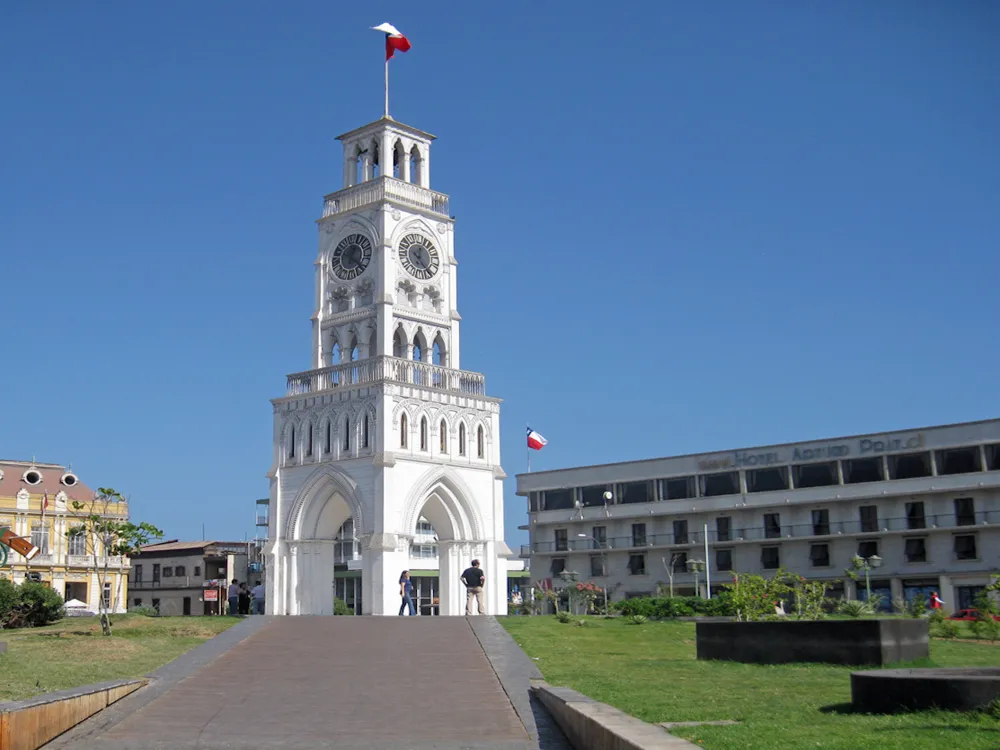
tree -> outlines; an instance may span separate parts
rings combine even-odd
[[[112,488],[101,487],[98,491],[93,501],[88,504],[76,501],[72,502],[75,518],[79,521],[66,532],[69,538],[81,537],[88,540],[88,545],[96,559],[100,549],[103,553],[101,565],[97,566],[98,583],[100,594],[98,607],[103,636],[111,636],[111,623],[109,615],[110,601],[105,600],[104,593],[112,558],[130,557],[139,553],[142,547],[163,536],[163,531],[145,521],[138,524],[115,517],[112,504],[125,503],[124,496]],[[122,576],[119,574],[118,585],[113,600],[118,600],[121,590]]]
[[[682,553],[672,553],[670,556],[669,564],[666,557],[661,557],[661,560],[666,570],[669,581],[669,595],[672,599],[674,595],[674,574],[677,562],[683,557]]]

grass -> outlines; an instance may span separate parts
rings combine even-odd
[[[143,676],[235,624],[240,619],[227,617],[147,617],[135,615],[112,616],[113,637],[102,637],[97,618],[68,618],[46,627],[0,631],[0,639],[8,644],[7,654],[0,654],[0,700],[18,700],[53,691],[110,680]]]
[[[972,748],[1000,748],[1000,719],[991,714],[932,711],[887,716],[857,714],[850,712],[850,667],[823,665],[756,665],[696,660],[694,623],[665,621],[633,625],[622,619],[586,618],[586,627],[559,623],[553,616],[500,618],[504,626],[538,665],[548,683],[572,688],[649,722],[738,719],[743,725],[674,729],[673,733],[713,750],[773,750],[783,748],[824,748],[842,750],[879,750],[953,747]],[[931,659],[919,666],[1000,666],[1000,646],[931,640]]]

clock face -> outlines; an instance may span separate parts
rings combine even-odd
[[[369,264],[372,253],[372,245],[369,239],[363,234],[351,234],[346,237],[338,244],[331,257],[331,269],[338,278],[345,280],[351,280],[362,274]]]
[[[414,233],[404,236],[399,245],[399,255],[400,261],[407,272],[414,277],[421,280],[431,279],[439,270],[440,264],[438,252],[431,241],[419,234]]]

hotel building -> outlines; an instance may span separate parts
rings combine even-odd
[[[1000,419],[881,434],[874,434],[522,474],[517,476],[517,494],[528,498],[530,544],[522,548],[522,556],[530,558],[534,579],[559,581],[565,570],[608,587],[612,599],[650,595],[672,578],[676,594],[694,594],[696,575],[703,593],[707,571],[689,572],[687,561],[707,563],[713,593],[732,580],[731,572],[767,574],[781,568],[814,579],[831,581],[832,595],[864,598],[864,571],[856,582],[844,573],[856,555],[872,562],[869,584],[886,609],[895,601],[937,590],[950,611],[973,606],[973,599],[1000,567]]]
[[[129,560],[121,557],[106,557],[100,543],[83,536],[68,538],[68,531],[86,515],[95,513],[122,520],[128,517],[127,503],[107,503],[95,500],[95,492],[84,484],[70,469],[57,464],[16,461],[0,461],[0,528],[9,527],[17,535],[28,539],[41,551],[29,562],[15,552],[10,551],[8,566],[0,570],[0,576],[8,576],[17,584],[29,578],[51,586],[68,601],[74,599],[85,603],[90,611],[98,611],[99,597],[103,597],[112,612],[122,612],[126,610]],[[108,573],[102,585],[98,575],[106,566]],[[74,509],[74,501],[86,506],[78,511]]]

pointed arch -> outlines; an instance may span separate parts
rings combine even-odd
[[[352,447],[352,437],[351,433],[352,427],[352,420],[350,414],[345,414],[342,422],[341,433],[341,452],[350,452]]]
[[[477,457],[481,459],[485,458],[485,445],[486,445],[483,425],[479,424],[477,427],[476,437],[477,441]]]
[[[448,467],[432,467],[414,483],[404,505],[403,523],[402,528],[413,529],[428,499],[433,495],[437,496],[446,510],[451,529],[442,528],[439,518],[428,518],[441,538],[471,541],[480,541],[485,539],[483,531],[484,525],[478,509],[472,499],[474,495],[459,475]]]
[[[367,357],[375,357],[379,350],[378,344],[377,329],[375,324],[372,324],[369,329],[368,346]]]
[[[413,338],[413,342],[412,357],[414,361],[427,361],[429,354],[427,339],[422,327],[418,327]]]
[[[403,325],[398,324],[393,335],[393,356],[399,358],[408,358],[409,343]]]
[[[464,421],[460,421],[458,431],[458,452],[460,456],[466,456],[466,427]]]
[[[321,421],[321,428],[320,432],[322,444],[322,455],[326,456],[331,454],[333,449],[333,418],[329,415],[325,415]]]
[[[419,185],[423,184],[424,161],[418,145],[414,144],[410,150],[410,182]]]
[[[314,425],[312,421],[309,421],[305,427],[304,430],[306,434],[303,454],[305,458],[312,458],[314,451]]]
[[[447,453],[448,445],[448,426],[446,420],[442,418],[439,424],[439,449],[440,453],[445,454]]]
[[[420,428],[419,439],[420,441],[419,446],[421,451],[427,451],[428,449],[429,438],[428,433],[428,420],[425,415],[421,416],[419,430]]]
[[[442,334],[440,331],[435,335],[432,350],[432,363],[439,366],[448,367],[447,354],[447,348]]]
[[[401,139],[397,138],[393,145],[393,168],[392,175],[398,179],[407,180],[409,176],[405,167],[406,152]]]
[[[311,473],[302,485],[290,506],[286,528],[287,539],[294,541],[316,538],[333,538],[337,527],[323,528],[325,520],[329,520],[329,513],[324,513],[325,507],[331,497],[338,496],[346,503],[348,511],[347,515],[354,520],[354,527],[359,536],[362,531],[369,528],[369,521],[358,484],[348,475],[332,464],[324,464]],[[328,533],[330,536],[316,537]]]
[[[408,448],[408,428],[409,428],[407,415],[405,412],[400,415],[400,447],[404,449]]]

